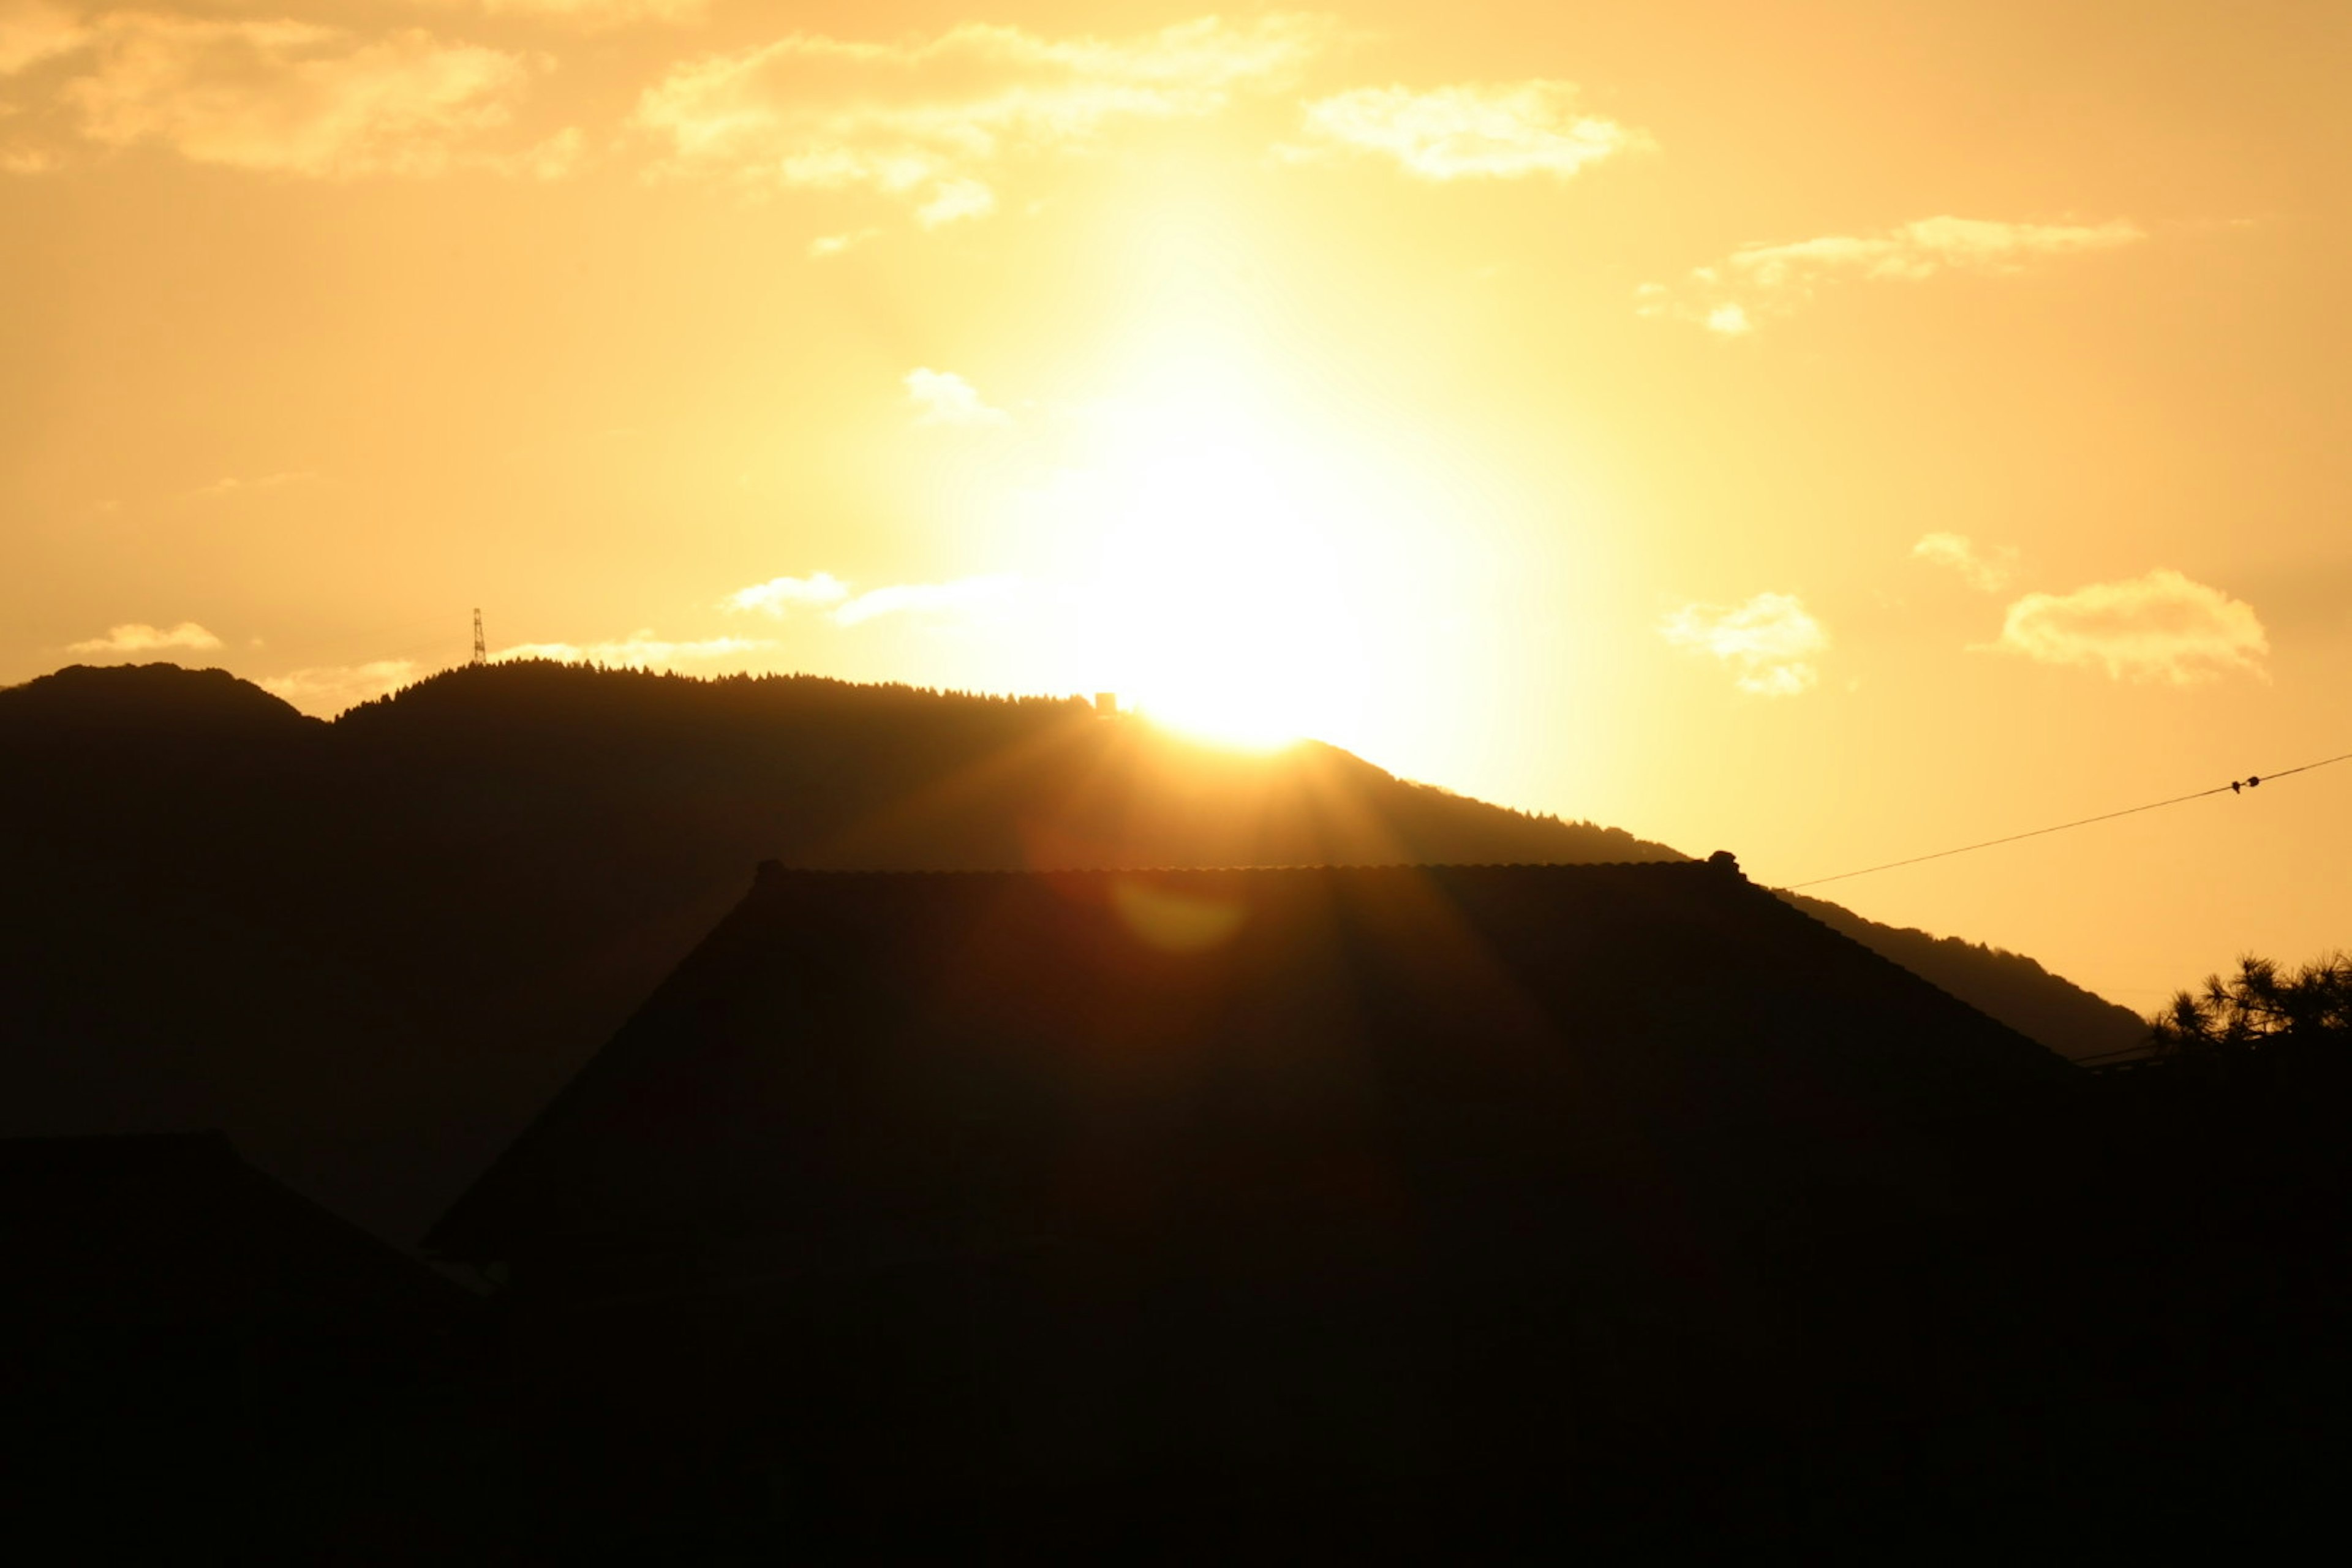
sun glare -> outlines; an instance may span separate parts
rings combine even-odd
[[[1267,748],[1346,724],[1366,700],[1369,681],[1360,587],[1351,582],[1350,542],[1334,497],[1299,454],[1278,446],[1266,423],[1229,404],[1189,399],[1129,412],[1115,433],[1094,579],[1087,590],[1096,610],[1100,647],[1138,708],[1157,721],[1223,743]]]

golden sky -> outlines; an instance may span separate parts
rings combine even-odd
[[[478,0],[106,5],[0,1],[0,681],[81,659],[220,663],[322,713],[463,657],[476,604],[497,652],[543,651],[705,671],[775,668],[983,689],[1120,691],[1167,717],[1244,735],[1304,731],[1465,793],[1624,826],[1788,884],[2352,752],[2352,6],[2331,0],[1361,5],[1320,11],[1146,5],[777,5],[751,0]],[[1820,889],[1870,915],[2016,947],[2137,1008],[2251,947],[2293,961],[2352,941],[2352,763],[2221,798]]]

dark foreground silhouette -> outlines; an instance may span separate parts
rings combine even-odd
[[[2340,1056],[2281,1056],[2263,1077],[2088,1076],[1748,883],[1728,863],[968,874],[763,870],[753,888],[434,1230],[466,1297],[238,1167],[217,1143],[89,1140],[0,1150],[9,1251],[42,1285],[12,1297],[14,1364],[39,1397],[12,1403],[19,1519],[64,1514],[90,1556],[137,1549],[198,1560],[757,1562],[993,1555],[1278,1560],[1787,1547],[1929,1560],[2147,1551],[2325,1552],[2343,1531],[2336,1479],[2346,1427],[2346,1079]]]
[[[457,670],[325,724],[220,671],[76,668],[0,694],[0,1135],[227,1129],[255,1163],[388,1237],[409,1243],[474,1178],[740,896],[745,868],[762,859],[856,869],[1681,860],[1676,851],[1591,825],[1526,816],[1401,781],[1328,746],[1248,757],[1200,747],[1069,701],[995,700],[793,677],[709,681],[535,663]],[[2027,1034],[2072,1056],[2113,1051],[2139,1039],[2137,1020],[2014,955],[1865,923],[1834,905],[1801,906]]]

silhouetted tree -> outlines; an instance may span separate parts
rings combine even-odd
[[[2286,973],[2272,960],[2251,954],[2242,956],[2234,976],[2209,975],[2199,989],[2179,991],[2150,1021],[2153,1041],[2161,1054],[2180,1060],[2228,1060],[2324,1051],[2334,1055],[2352,1047],[2352,955],[2338,951]]]

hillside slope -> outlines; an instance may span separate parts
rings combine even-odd
[[[1833,902],[1784,891],[1786,901],[2023,1034],[2074,1059],[2126,1050],[2144,1044],[2149,1026],[2137,1015],[2048,971],[2031,957],[1990,945],[1872,921]]]

